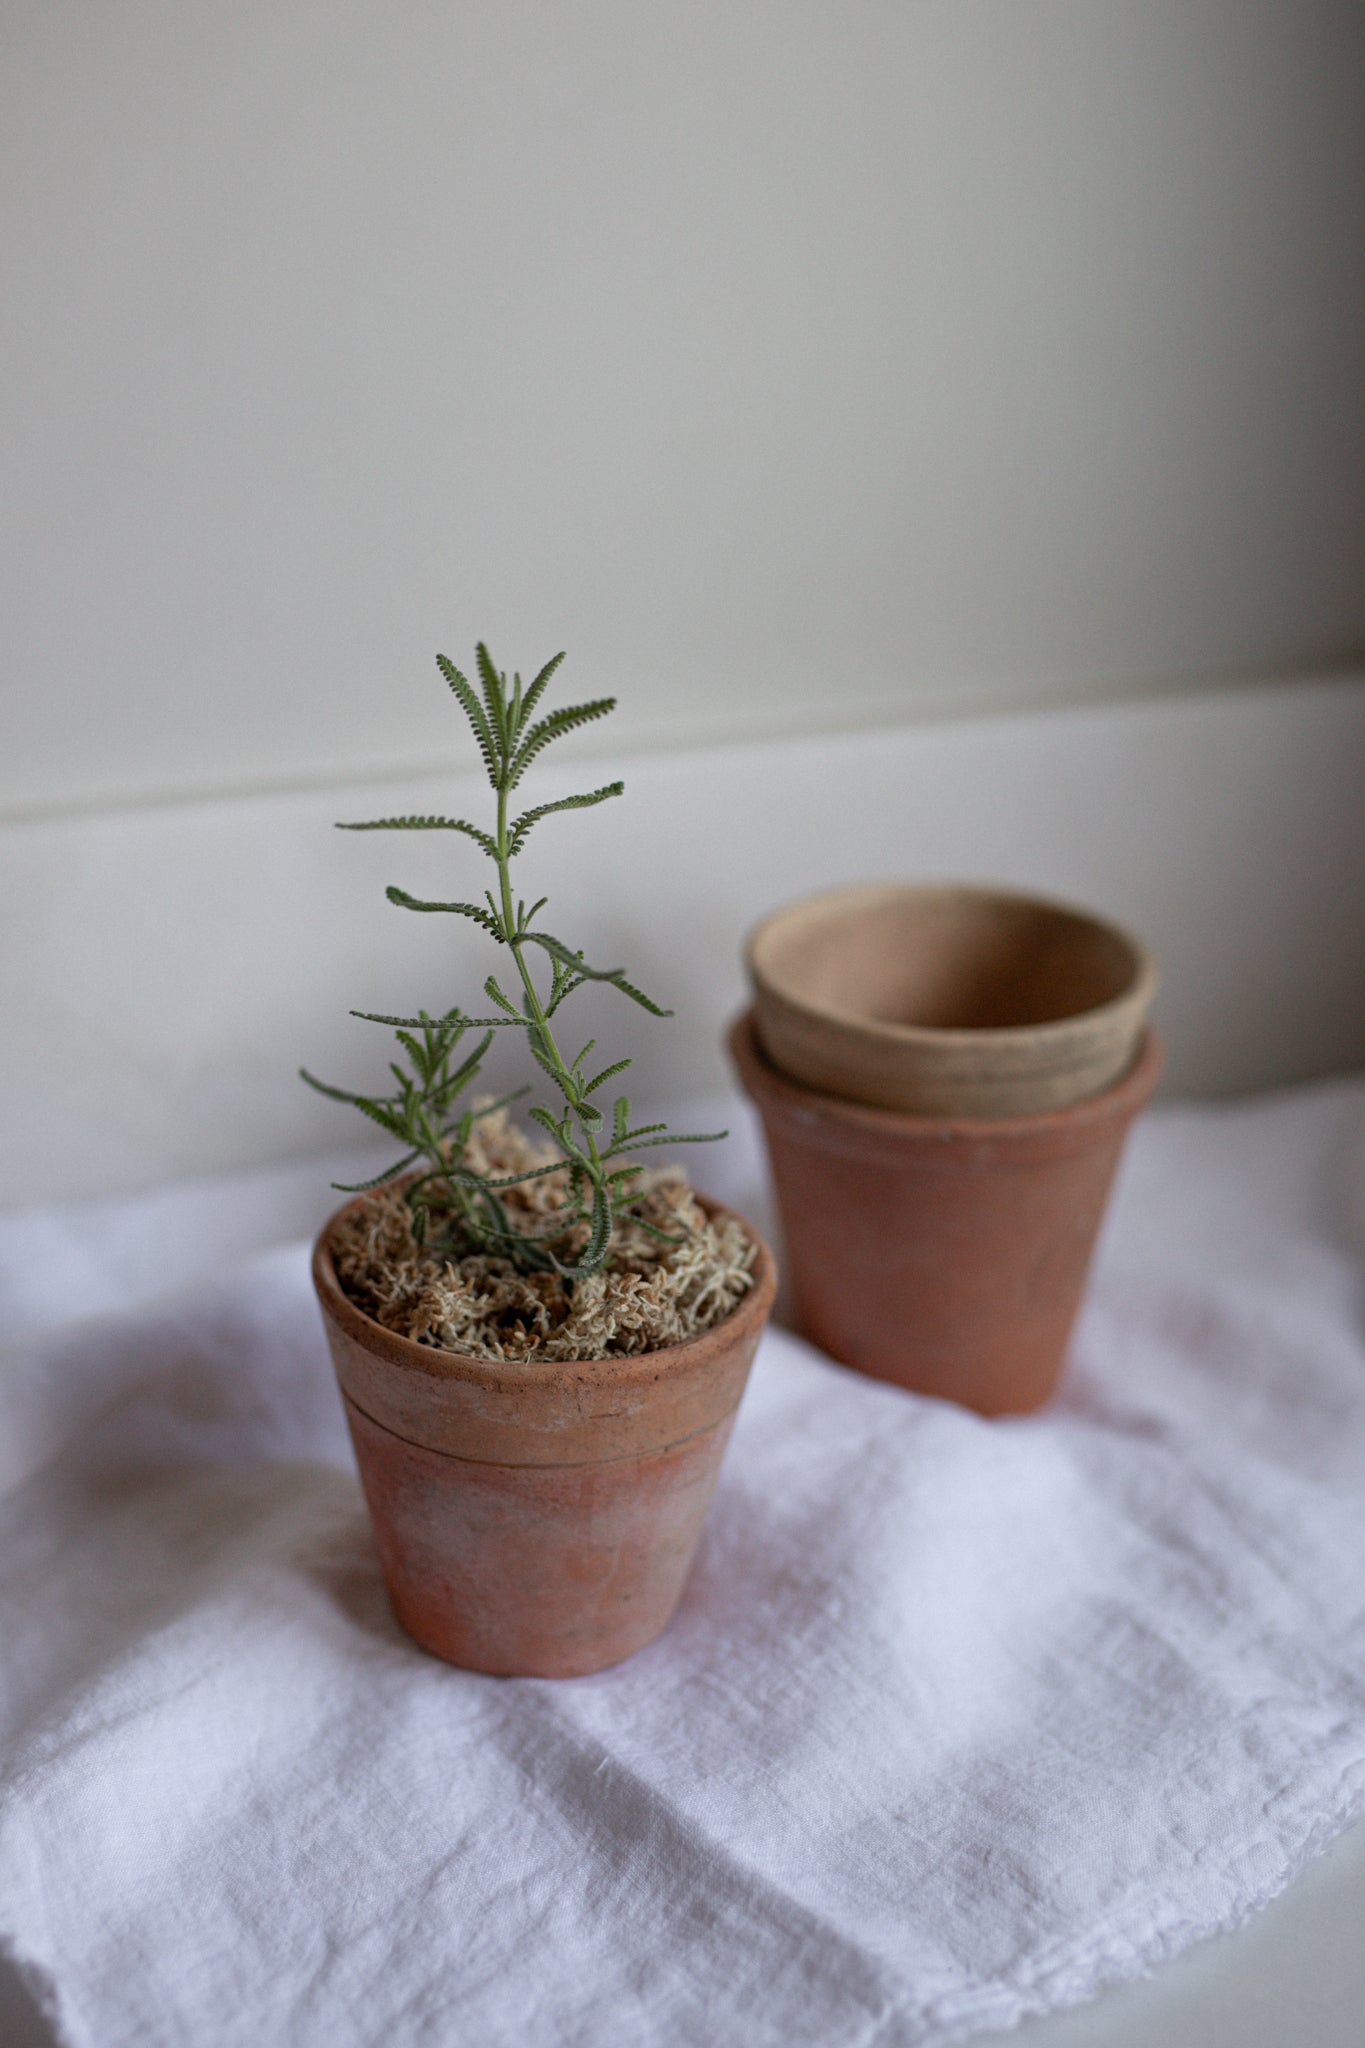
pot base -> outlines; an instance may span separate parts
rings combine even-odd
[[[487,1464],[424,1448],[391,1433],[345,1399],[345,1408],[392,1606],[401,1625],[423,1649],[462,1668],[498,1676],[578,1677],[621,1662],[664,1632],[676,1610],[730,1431],[732,1418],[655,1454],[582,1465],[514,1466]]]

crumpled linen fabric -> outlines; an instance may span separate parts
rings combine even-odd
[[[1061,1398],[1038,1417],[995,1423],[861,1379],[775,1327],[764,1341],[682,1609],[665,1638],[620,1668],[573,1682],[492,1679],[451,1670],[413,1649],[389,1616],[307,1277],[307,1236],[332,1202],[317,1164],[0,1221],[0,1935],[67,2047],[557,2047],[899,2048],[956,2041],[1086,1997],[1253,1913],[1365,1803],[1365,1084],[1342,1081],[1238,1106],[1154,1112],[1132,1138]],[[750,1126],[702,1178],[755,1213],[763,1201]]]

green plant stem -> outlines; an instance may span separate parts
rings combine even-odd
[[[589,1178],[596,1188],[604,1184],[603,1168],[594,1133],[579,1112],[578,1094],[556,1042],[520,942],[516,937],[517,924],[513,908],[507,828],[507,788],[500,783],[497,793],[496,863],[499,875],[502,916],[508,944],[514,958],[542,1049],[553,1067],[568,1106],[578,1115],[579,1126],[588,1148]]]

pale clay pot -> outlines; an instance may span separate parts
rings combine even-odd
[[[635,1356],[577,1362],[484,1360],[421,1345],[374,1322],[346,1296],[336,1276],[329,1244],[339,1217],[364,1205],[364,1194],[328,1222],[314,1247],[314,1279],[390,1599],[398,1622],[424,1649],[461,1668],[494,1674],[561,1677],[587,1674],[619,1662],[651,1641],[667,1626],[681,1596],[736,1411],[777,1286],[773,1256],[747,1221],[739,1219],[757,1249],[752,1287],[723,1321],[677,1344]],[[734,1213],[698,1196],[710,1216]]]
[[[747,951],[757,1036],[774,1067],[810,1088],[848,1101],[922,1117],[1009,1118],[1062,1109],[1105,1092],[1133,1065],[1157,986],[1156,966],[1140,943],[1121,929],[1079,909],[1031,896],[976,886],[881,884],[832,890],[803,899],[771,914],[752,934]]]

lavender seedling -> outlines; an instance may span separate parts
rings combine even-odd
[[[627,1156],[658,1145],[714,1141],[725,1133],[672,1133],[663,1122],[632,1126],[629,1098],[616,1094],[609,1117],[594,1098],[632,1064],[624,1057],[589,1072],[596,1041],[590,1039],[570,1062],[564,1057],[554,1023],[566,1002],[587,983],[606,983],[654,1016],[671,1016],[616,969],[600,969],[536,922],[548,899],[531,902],[513,892],[512,869],[536,823],[553,813],[593,807],[623,793],[620,781],[511,814],[510,800],[533,762],[552,742],[614,710],[615,698],[598,699],[534,716],[563,655],[555,655],[524,690],[519,674],[508,683],[481,642],[477,648],[478,692],[444,655],[436,659],[471,728],[497,802],[492,829],[441,816],[387,818],[340,825],[343,830],[450,831],[467,838],[493,865],[497,879],[480,900],[426,901],[389,885],[388,900],[411,912],[453,914],[472,921],[511,956],[510,991],[490,972],[482,988],[492,1013],[473,1017],[459,1007],[409,1018],[357,1011],[352,1014],[393,1028],[402,1057],[389,1065],[396,1086],[388,1095],[366,1095],[332,1087],[301,1069],[302,1079],[322,1094],[352,1104],[403,1147],[402,1155],[375,1178],[342,1190],[359,1193],[409,1174],[403,1190],[416,1238],[454,1257],[482,1252],[506,1259],[521,1273],[553,1272],[572,1282],[608,1264],[615,1230],[624,1219],[664,1244],[673,1243],[639,1208],[640,1167]],[[483,1174],[469,1163],[468,1149],[476,1121],[529,1092],[531,1083],[481,1107],[457,1106],[479,1074],[496,1030],[520,1029],[539,1075],[551,1085],[553,1107],[538,1102],[527,1113],[554,1143],[554,1161],[506,1175]],[[511,1221],[503,1190],[566,1170],[567,1200],[528,1229]],[[568,1237],[579,1243],[566,1259],[554,1248]],[[463,1044],[468,1033],[480,1034],[470,1050]]]

